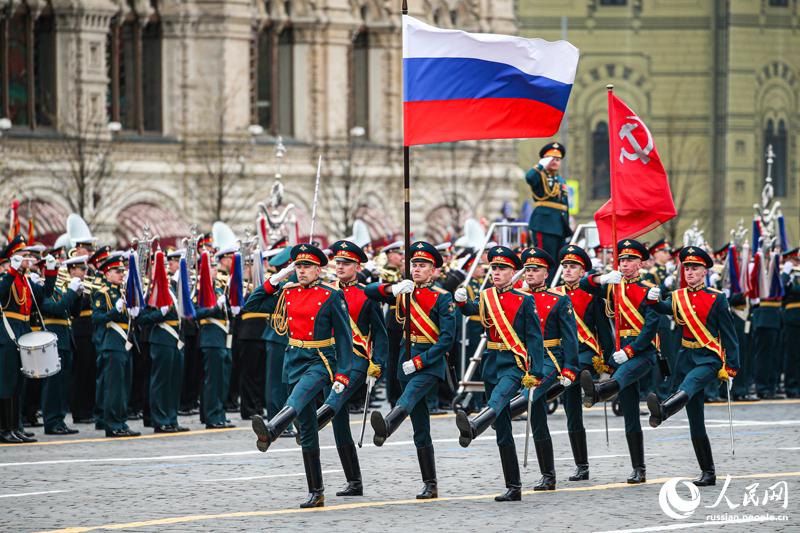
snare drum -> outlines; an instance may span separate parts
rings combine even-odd
[[[48,331],[37,331],[25,334],[19,337],[18,342],[22,366],[21,370],[22,374],[29,378],[45,378],[58,373],[61,369],[61,363],[57,347],[57,335]]]

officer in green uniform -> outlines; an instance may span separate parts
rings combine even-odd
[[[67,287],[56,287],[52,296],[44,301],[41,309],[44,317],[44,325],[47,330],[57,335],[57,345],[62,369],[56,374],[45,379],[43,383],[41,407],[45,433],[59,435],[76,434],[79,430],[68,427],[64,421],[68,411],[73,372],[73,355],[71,339],[71,318],[80,314],[82,282],[87,269],[86,256],[78,256],[65,261],[65,265],[71,278]]]
[[[97,323],[92,319],[92,314],[89,312],[88,317],[91,323],[91,344],[96,355],[95,363],[96,373],[94,374],[95,386],[95,391],[93,415],[96,430],[105,430],[103,423],[104,399],[105,386],[103,382],[105,374],[103,366],[105,359],[99,350],[99,346],[102,341],[105,334],[105,326]],[[104,261],[110,257],[111,253],[110,247],[106,246],[101,246],[93,254],[89,256],[88,263],[90,268],[95,270],[95,279],[101,286],[105,285],[104,279],[105,277],[100,267]],[[94,291],[90,296],[91,300],[90,307],[94,308]]]
[[[95,410],[96,380],[98,373],[96,348],[92,339],[93,329],[91,318],[92,301],[91,292],[86,286],[80,297],[80,311],[78,315],[72,318],[72,335],[74,342],[73,376],[70,407],[73,423],[93,423]],[[94,238],[89,236],[83,240],[72,241],[73,248],[67,253],[70,258],[82,256],[87,259],[87,270],[84,280],[88,283],[93,284],[96,277],[96,267],[88,262],[88,258],[94,253],[95,247]]]
[[[447,352],[452,348],[455,330],[455,305],[449,292],[435,286],[435,270],[442,267],[442,257],[433,245],[419,240],[409,248],[412,280],[406,279],[394,284],[375,283],[367,286],[366,293],[368,297],[397,306],[398,321],[410,320],[411,338],[403,340],[411,343],[409,357],[402,346],[397,375],[403,391],[394,408],[384,418],[379,411],[372,411],[371,422],[374,432],[373,442],[377,446],[382,446],[387,438],[397,429],[405,418],[410,416],[414,431],[414,440],[424,486],[416,499],[430,499],[438,497],[438,490],[433,443],[430,434],[430,415],[425,399],[429,392],[437,387],[445,378]],[[410,296],[401,298],[405,293]]]
[[[760,399],[772,399],[776,397],[778,383],[777,374],[783,355],[781,348],[782,312],[782,296],[770,296],[750,301],[754,306],[752,317],[753,339],[753,352],[752,356],[756,389],[756,393]]]
[[[648,251],[653,261],[653,265],[642,278],[665,291],[669,290],[665,284],[674,269],[672,261],[671,244],[663,238],[658,240],[649,247]],[[658,332],[660,344],[660,354],[665,358],[670,369],[675,368],[678,349],[675,343],[679,340],[675,332],[675,326],[673,320],[667,316],[661,316],[659,323]],[[670,386],[673,381],[667,376],[663,376],[657,364],[653,366],[651,373],[651,382],[647,392],[655,390],[660,397],[665,397],[672,391]]]
[[[540,162],[526,173],[525,179],[531,189],[534,206],[529,222],[529,228],[533,245],[545,250],[552,257],[557,257],[559,251],[567,238],[573,234],[569,224],[569,208],[568,191],[566,181],[559,173],[561,163],[566,154],[566,150],[562,143],[553,142],[545,145],[539,152]],[[547,281],[548,286],[552,278],[553,271]]]
[[[216,264],[212,264],[210,271],[216,299],[216,306],[196,309],[196,318],[199,322],[199,345],[203,356],[204,368],[204,375],[201,412],[204,416],[206,429],[224,429],[236,427],[226,417],[224,402],[228,395],[232,363],[230,324],[231,314],[225,294],[225,288],[217,278]]]
[[[293,420],[297,420],[309,493],[307,501],[300,508],[323,507],[325,502],[320,456],[316,409],[313,399],[330,384],[336,394],[342,394],[349,385],[353,343],[346,302],[341,291],[334,287],[323,283],[319,278],[321,267],[327,265],[327,258],[321,250],[311,244],[299,244],[292,247],[291,254],[294,264],[284,268],[266,280],[263,287],[267,294],[281,293],[272,318],[277,333],[288,334],[289,339],[283,368],[284,380],[289,385],[290,393],[285,406],[267,423],[258,415],[252,417],[252,426],[258,438],[257,448],[265,452]],[[279,285],[294,269],[299,283]]]
[[[20,372],[21,364],[20,353],[16,343],[21,335],[31,332],[30,315],[35,312],[37,304],[42,304],[52,291],[58,271],[54,269],[55,259],[49,256],[50,267],[46,272],[46,282],[44,286],[30,282],[26,276],[28,269],[33,262],[31,254],[24,250],[26,243],[24,237],[16,235],[3,250],[2,257],[9,262],[9,266],[0,279],[0,303],[2,307],[2,319],[3,323],[0,327],[0,442],[10,443],[37,442],[32,433],[28,434],[22,428],[20,412],[23,379]]]
[[[613,316],[615,291],[619,291],[619,305],[620,309],[619,326],[620,350],[614,352],[608,363],[613,371],[612,378],[595,383],[590,372],[581,371],[580,382],[584,392],[584,406],[589,407],[600,401],[606,401],[618,393],[625,423],[625,432],[633,470],[627,481],[631,484],[644,483],[646,479],[643,436],[639,415],[639,380],[649,375],[656,360],[657,333],[660,316],[655,307],[659,291],[650,283],[642,280],[639,273],[642,261],[650,257],[647,248],[634,239],[626,239],[617,243],[620,270],[601,275],[588,275],[580,281],[580,288],[592,294],[606,298],[607,315]]]
[[[268,420],[274,418],[285,404],[288,396],[288,386],[283,380],[283,368],[288,339],[287,333],[279,334],[272,325],[273,314],[280,297],[280,291],[268,295],[263,285],[256,288],[248,297],[243,310],[243,314],[254,313],[261,313],[265,315],[266,323],[261,338],[265,345],[266,357],[265,390],[265,402]],[[265,257],[269,257],[269,267],[282,271],[291,261],[291,246],[275,250],[276,253],[264,252]],[[294,437],[295,433],[290,424],[279,437]],[[292,273],[287,280],[279,282],[281,286],[288,282],[293,284],[298,281]]]
[[[103,412],[101,422],[107,436],[112,438],[137,436],[141,434],[130,429],[127,424],[129,394],[132,375],[132,362],[128,338],[129,316],[121,286],[124,277],[125,269],[123,257],[111,255],[98,266],[105,277],[102,288],[93,294],[93,307],[92,320],[99,333],[100,341],[97,346],[103,375],[100,381]]]
[[[181,426],[178,422],[178,411],[180,400],[184,357],[180,326],[181,322],[174,303],[160,308],[149,306],[139,313],[138,322],[142,327],[149,327],[149,356],[151,360],[149,389],[150,419],[155,433],[172,433],[189,431],[189,428]],[[169,292],[174,293],[174,281]]]
[[[676,375],[680,376],[681,382],[676,391],[662,403],[654,392],[648,396],[647,404],[650,411],[650,426],[656,427],[684,407],[689,421],[691,439],[701,471],[701,475],[692,482],[698,486],[715,485],[716,478],[712,452],[704,421],[704,389],[709,382],[717,383],[718,378],[725,381],[733,379],[738,368],[738,343],[727,298],[722,292],[705,286],[706,272],[714,264],[707,252],[698,247],[684,247],[679,255],[688,287],[671,292],[666,299],[655,306],[660,312],[672,314],[678,325],[682,326],[681,352]]]
[[[785,295],[783,300],[785,362],[784,368],[785,376],[785,391],[788,398],[800,398],[800,342],[796,342],[800,337],[800,248],[795,248],[783,254],[784,263],[782,267],[781,280],[784,286]]]
[[[485,326],[488,340],[487,347],[483,354],[484,382],[489,399],[485,408],[470,420],[464,411],[458,410],[455,422],[460,432],[459,444],[465,448],[491,425],[495,427],[496,435],[507,492],[496,497],[494,501],[521,501],[521,481],[509,407],[509,402],[522,386],[532,387],[544,377],[543,362],[544,353],[542,336],[533,296],[513,288],[513,274],[522,267],[522,262],[512,250],[501,245],[490,248],[488,258],[491,269],[492,286],[481,292],[479,298],[469,298],[469,291],[463,287],[456,290],[453,297],[465,316],[479,316],[481,324]]]

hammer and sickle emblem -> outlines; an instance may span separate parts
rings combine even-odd
[[[621,148],[619,157],[620,163],[624,163],[624,159],[633,160],[640,159],[644,165],[650,161],[649,154],[653,149],[653,140],[650,132],[638,116],[633,115],[625,118],[636,121],[635,123],[628,122],[622,125],[619,132],[619,138],[623,140],[627,138],[630,145],[634,150],[632,153],[627,151],[624,146]],[[639,143],[635,138],[632,133],[640,124],[643,128],[647,135],[647,143],[645,147],[641,147]]]

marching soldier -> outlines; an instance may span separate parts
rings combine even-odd
[[[223,283],[218,279],[216,265],[212,264],[210,270],[210,278],[216,298],[215,306],[196,309],[196,318],[199,322],[199,345],[204,361],[204,375],[201,412],[207,429],[224,429],[236,427],[226,417],[224,402],[227,397],[232,363],[229,311]]]
[[[547,421],[546,402],[551,400],[557,393],[575,382],[578,365],[578,343],[575,319],[570,300],[561,289],[549,289],[546,283],[555,267],[555,261],[547,252],[539,248],[530,248],[522,253],[521,260],[525,269],[525,281],[528,290],[533,296],[543,339],[544,357],[541,383],[534,388],[512,399],[510,408],[512,418],[522,415],[526,411],[528,394],[532,394],[530,420],[538,463],[542,476],[534,491],[556,490],[556,478],[553,449]]]
[[[438,497],[438,491],[433,443],[430,434],[430,417],[426,397],[429,392],[437,387],[445,378],[447,352],[452,346],[455,328],[455,307],[451,295],[443,289],[435,287],[435,269],[442,267],[442,257],[433,245],[419,240],[411,246],[411,280],[406,279],[394,284],[371,284],[366,289],[366,294],[371,298],[384,301],[397,306],[397,318],[399,323],[410,320],[411,337],[403,342],[411,342],[410,355],[407,359],[402,348],[397,375],[403,390],[393,409],[384,418],[377,410],[371,413],[371,424],[375,432],[373,441],[376,446],[382,446],[385,441],[400,425],[405,418],[410,416],[414,431],[414,439],[424,487],[416,499],[430,499]]]
[[[250,420],[254,414],[263,415],[265,400],[265,388],[267,356],[265,343],[262,337],[267,327],[267,313],[252,311],[247,305],[250,296],[255,289],[244,295],[245,304],[238,320],[235,338],[239,351],[239,394],[240,402],[239,407],[242,420]],[[259,252],[258,259],[262,258]],[[245,289],[251,284],[247,283]]]
[[[671,244],[662,238],[649,247],[648,251],[654,264],[643,278],[666,292],[666,282],[673,273],[674,267],[672,260]],[[666,360],[670,368],[675,368],[678,348],[676,344],[679,340],[676,334],[674,322],[667,316],[661,316],[658,329],[660,353]],[[672,379],[662,375],[659,365],[655,365],[651,371],[651,381],[649,390],[655,390],[662,398],[672,391]]]
[[[655,306],[660,312],[673,315],[678,325],[682,326],[681,352],[678,358],[679,363],[676,374],[682,380],[676,391],[662,403],[654,392],[649,394],[647,403],[650,414],[650,424],[654,429],[685,406],[689,422],[691,439],[701,471],[701,475],[692,482],[698,486],[715,485],[716,477],[711,447],[704,423],[704,389],[708,383],[716,383],[718,379],[725,381],[732,380],[738,368],[738,343],[728,302],[723,292],[705,286],[706,274],[714,262],[707,252],[697,247],[684,247],[679,255],[688,287],[671,292],[666,299]]]
[[[385,316],[385,321],[387,332],[388,345],[387,368],[383,374],[386,385],[386,395],[390,405],[394,407],[401,393],[401,387],[398,377],[398,370],[397,366],[400,359],[400,353],[403,335],[403,326],[397,321],[396,304],[389,304]],[[386,263],[381,273],[381,283],[395,283],[401,280],[404,274],[404,253],[402,241],[396,241],[383,248],[386,259]]]
[[[8,268],[0,279],[0,304],[2,304],[2,319],[4,327],[0,328],[0,442],[12,443],[37,442],[32,433],[26,433],[22,427],[20,412],[23,378],[20,373],[21,361],[19,349],[16,343],[19,337],[31,331],[30,323],[31,315],[52,291],[57,274],[55,267],[55,259],[49,256],[46,274],[46,282],[44,286],[29,282],[26,274],[33,261],[30,252],[24,250],[26,243],[23,235],[16,235],[5,248],[2,255],[9,263]]]
[[[483,376],[488,398],[487,407],[470,420],[464,411],[458,410],[455,421],[460,432],[459,444],[465,448],[491,425],[495,426],[497,443],[507,490],[504,494],[495,497],[495,501],[521,501],[521,481],[509,407],[509,402],[523,385],[529,388],[539,385],[544,376],[543,361],[543,342],[533,296],[514,289],[512,282],[514,273],[522,267],[521,261],[510,248],[498,246],[491,249],[488,255],[493,286],[483,290],[478,300],[468,298],[467,288],[458,288],[453,295],[464,316],[479,316],[488,336],[487,347],[483,355]]]
[[[625,432],[633,469],[627,480],[629,484],[644,483],[646,479],[643,436],[639,416],[639,381],[650,373],[656,359],[657,341],[657,331],[660,317],[654,305],[659,290],[641,279],[639,271],[642,263],[649,255],[647,248],[636,240],[628,239],[617,243],[620,270],[601,275],[590,275],[581,279],[580,288],[594,295],[606,298],[607,314],[613,316],[614,294],[619,291],[619,327],[620,349],[614,352],[608,363],[613,372],[610,379],[595,383],[590,371],[581,371],[580,382],[584,392],[584,406],[589,407],[598,402],[605,401],[618,394],[625,422]]]
[[[273,325],[280,335],[288,333],[289,339],[283,370],[285,380],[291,389],[285,405],[278,414],[266,423],[257,415],[252,418],[252,426],[258,438],[256,447],[264,453],[269,447],[296,418],[299,426],[302,451],[309,493],[307,501],[301,504],[301,508],[322,507],[325,501],[320,456],[316,409],[313,400],[325,387],[332,385],[335,394],[342,394],[350,383],[351,363],[353,341],[346,302],[341,291],[320,281],[319,274],[328,261],[321,249],[309,244],[299,244],[292,247],[291,256],[294,263],[274,274],[263,285],[266,294],[280,293],[280,298],[273,316]],[[281,286],[280,282],[287,278],[294,270],[299,282]]]
[[[533,245],[545,250],[551,258],[556,257],[564,242],[572,233],[569,223],[569,205],[567,184],[565,180],[559,173],[562,161],[566,153],[565,147],[561,143],[553,142],[545,145],[539,152],[540,162],[526,173],[525,179],[531,189],[534,202],[534,208],[529,221],[529,227]],[[552,279],[552,272],[546,283]]]
[[[80,313],[82,286],[82,281],[86,273],[86,256],[78,256],[64,261],[70,280],[67,287],[55,287],[53,295],[43,303],[44,326],[50,331],[57,335],[57,346],[62,369],[56,374],[45,379],[43,384],[41,406],[45,433],[57,435],[77,434],[78,430],[67,426],[65,420],[68,411],[73,372],[73,355],[71,339],[71,319]]]
[[[562,266],[563,289],[571,301],[577,328],[578,348],[578,368],[580,372],[585,370],[598,377],[606,368],[604,353],[611,353],[610,347],[611,333],[609,321],[605,316],[602,299],[580,288],[580,281],[587,271],[592,270],[592,262],[586,251],[576,245],[569,245],[562,248],[559,255],[559,261]],[[567,387],[563,394],[562,399],[567,420],[568,434],[576,467],[575,473],[569,477],[570,481],[589,480],[589,470],[586,434],[583,422],[580,384],[576,382]]]
[[[109,256],[98,267],[105,277],[102,287],[93,294],[92,322],[99,334],[98,350],[100,354],[102,376],[99,381],[102,412],[101,427],[105,430],[106,436],[112,438],[137,436],[141,434],[130,429],[127,424],[129,389],[132,376],[132,362],[128,338],[129,314],[126,307],[121,285],[124,279],[125,269],[123,258],[119,256]]]
[[[84,310],[82,303],[81,317],[87,317],[91,325],[89,339],[75,339],[80,351],[83,342],[88,342],[95,357],[92,367],[94,370],[89,377],[94,380],[93,388],[94,390],[93,415],[96,430],[106,430],[103,424],[104,398],[105,387],[103,381],[105,373],[103,367],[105,359],[99,351],[99,346],[105,334],[105,328],[102,324],[98,325],[92,318],[92,309],[94,305],[94,290],[88,295],[90,309],[88,313]],[[110,247],[102,246],[94,251],[87,260],[89,265],[89,274],[94,271],[93,278],[102,289],[105,283],[105,276],[100,267],[104,261],[110,257],[111,253]],[[76,327],[76,336],[81,330]],[[76,375],[80,371],[76,368]],[[80,366],[76,362],[76,367]]]
[[[385,326],[379,303],[366,297],[364,285],[358,282],[357,275],[361,264],[367,262],[368,258],[362,249],[354,243],[346,240],[341,240],[331,246],[336,267],[339,288],[343,293],[347,306],[353,337],[353,356],[348,385],[345,392],[340,394],[332,391],[325,402],[317,411],[317,426],[322,429],[332,418],[334,435],[337,449],[348,484],[337,496],[363,496],[363,486],[358,456],[351,432],[347,404],[354,400],[353,396],[366,382],[371,390],[384,368],[387,349],[387,339]]]

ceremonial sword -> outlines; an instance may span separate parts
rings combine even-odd
[[[310,227],[309,238],[309,244],[313,244],[313,235],[315,223],[317,206],[318,200],[318,195],[320,179],[322,159],[322,154],[320,154],[318,159],[318,163],[316,175],[315,187],[312,208],[312,215]]]
[[[359,449],[362,447],[366,424],[370,397],[372,388],[375,381],[369,376],[367,378],[367,388],[363,414],[361,430],[358,445]]]
[[[729,420],[729,431],[730,437],[731,453],[733,457],[735,455],[734,438],[732,420],[732,406],[731,402],[732,384],[732,379],[729,378],[727,381],[727,390],[728,392],[727,397],[727,401]]]

